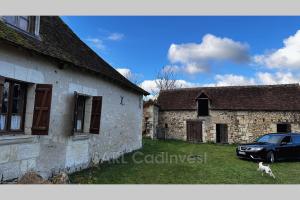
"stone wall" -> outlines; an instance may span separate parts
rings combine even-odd
[[[144,106],[143,111],[143,135],[152,139],[156,138],[156,133],[158,125],[158,115],[159,109],[156,105],[152,104],[150,105]]]
[[[142,96],[108,81],[103,79],[99,76],[84,72],[68,67],[61,69],[58,64],[47,58],[30,54],[29,52],[7,46],[2,45],[0,49],[0,75],[6,77],[22,81],[30,82],[27,93],[27,100],[25,120],[25,134],[18,136],[12,135],[0,136],[0,179],[2,175],[4,180],[15,178],[32,169],[39,172],[42,176],[46,177],[61,170],[69,172],[79,170],[88,166],[92,158],[96,156],[104,160],[115,158],[125,153],[141,148],[142,144]],[[89,126],[85,126],[83,135],[72,135],[73,116],[74,106],[74,91],[91,96],[103,96],[102,105],[102,109],[99,135],[89,133]],[[53,88],[50,118],[49,134],[46,136],[31,136],[31,130],[35,89],[35,83],[52,84]],[[91,108],[91,101],[87,101],[86,106],[86,111],[88,117]],[[90,118],[86,117],[84,124],[89,125]],[[121,97],[124,97],[123,104],[120,103]]]
[[[23,141],[20,144],[12,142],[10,145],[1,145],[0,143],[0,166],[1,178],[6,179],[10,179],[18,177],[20,174],[24,174],[28,171],[36,169],[36,164],[37,166],[36,160],[40,153],[40,146],[34,138],[23,137]],[[3,136],[2,140],[3,142],[3,139],[9,140],[7,137]],[[21,141],[22,139],[21,137],[19,137],[19,141]],[[10,141],[5,141],[8,142]]]
[[[186,140],[186,120],[193,119],[197,119],[197,113],[192,111],[165,111],[161,112],[160,110],[159,115],[159,123],[158,128],[159,126],[160,131],[165,130],[165,134],[167,139],[175,139]]]
[[[210,116],[206,117],[197,117],[197,111],[163,111],[159,113],[159,127],[162,128],[168,126],[167,131],[167,138],[176,139],[186,140],[186,120],[194,119],[198,119],[203,120],[203,141],[205,142],[209,141],[216,142],[216,124],[228,124],[228,143],[244,143],[252,141],[259,136],[268,133],[277,131],[277,123],[290,123],[293,132],[300,132],[300,112],[283,112],[251,111],[222,111],[210,110]]]

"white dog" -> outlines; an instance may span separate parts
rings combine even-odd
[[[268,174],[269,175],[275,179],[275,177],[273,173],[272,172],[272,171],[269,166],[262,165],[264,164],[261,162],[259,162],[259,166],[257,170],[262,172],[262,177],[264,173]]]

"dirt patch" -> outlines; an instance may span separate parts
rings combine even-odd
[[[35,172],[28,172],[22,176],[17,183],[20,184],[51,184],[51,182],[42,178],[40,175]]]

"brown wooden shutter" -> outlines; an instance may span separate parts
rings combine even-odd
[[[46,84],[37,84],[36,87],[35,101],[33,117],[32,131],[32,135],[48,135],[49,128],[50,114],[51,109],[52,89],[52,85]]]
[[[74,134],[76,132],[77,128],[77,117],[78,111],[77,113],[78,109],[77,111],[78,103],[78,96],[79,96],[77,92],[75,90],[74,95],[74,104],[73,119],[73,126],[72,133]]]
[[[2,97],[3,89],[5,78],[1,76],[0,77],[0,112],[2,108]]]
[[[97,134],[99,134],[100,130],[101,111],[102,109],[102,96],[94,96],[92,102],[91,122],[90,125],[90,133]]]

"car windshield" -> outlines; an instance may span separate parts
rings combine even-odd
[[[280,143],[281,139],[282,141],[283,136],[281,135],[265,135],[261,137],[256,140],[256,142],[265,143],[277,144]]]

